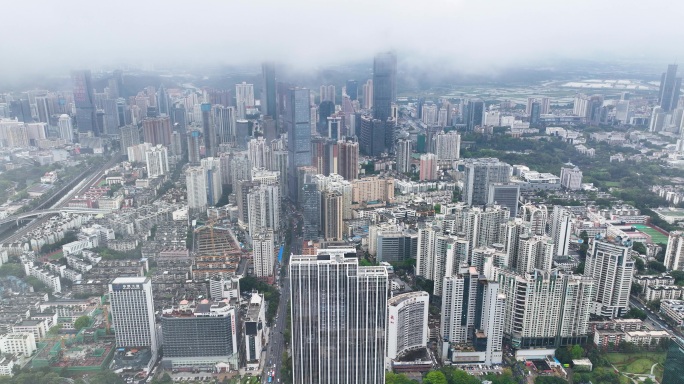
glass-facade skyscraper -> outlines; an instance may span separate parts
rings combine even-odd
[[[76,110],[76,123],[79,132],[92,132],[96,136],[101,135],[97,128],[97,123],[94,93],[92,82],[91,73],[89,70],[78,70],[71,73],[72,80],[74,99]]]
[[[288,190],[292,201],[296,202],[299,191],[297,179],[297,168],[301,166],[307,166],[311,164],[311,124],[310,101],[310,93],[309,89],[303,88],[290,88],[287,93],[286,101],[285,122],[287,127],[288,141]]]
[[[392,108],[392,104],[396,99],[396,80],[397,62],[396,55],[391,52],[377,54],[374,59],[373,72],[373,118],[384,121],[391,117]]]
[[[675,338],[671,340],[664,366],[664,372],[662,382],[662,384],[684,384],[684,340],[680,338]]]
[[[386,341],[385,331],[388,288],[387,270],[383,267],[359,267],[355,248],[338,248],[334,249],[319,249],[316,256],[293,256],[290,262],[291,305],[293,384],[384,384],[384,360]]]
[[[275,63],[271,62],[262,63],[262,93],[260,97],[262,108],[262,114],[270,117],[275,120],[277,119],[276,90]]]
[[[679,100],[681,84],[682,79],[677,76],[677,64],[672,64],[668,66],[667,72],[663,73],[661,77],[658,102],[664,112],[669,112],[676,108]]]

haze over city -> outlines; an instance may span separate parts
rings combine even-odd
[[[161,3],[129,0],[110,2],[73,1],[59,2],[29,0],[4,4],[3,29],[12,35],[0,43],[4,58],[0,64],[0,81],[23,75],[62,75],[75,68],[116,68],[122,66],[153,66],[157,68],[201,68],[222,65],[255,65],[264,60],[276,60],[301,69],[366,61],[377,52],[391,49],[400,53],[400,64],[407,68],[445,70],[488,75],[514,66],[555,65],[567,60],[628,61],[653,63],[684,57],[684,48],[678,41],[684,40],[684,30],[679,27],[684,4],[676,1],[658,0],[646,2],[610,0],[597,2],[589,0],[553,2],[535,0],[517,1],[481,1],[443,0],[426,3],[411,1],[265,1],[186,2],[174,0]]]

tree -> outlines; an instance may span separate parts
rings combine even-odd
[[[105,370],[107,371],[102,371],[97,373],[90,378],[89,382],[93,383],[104,384],[124,384],[124,380],[117,375],[112,371]]]
[[[637,308],[630,308],[630,309],[624,316],[624,318],[629,319],[639,319],[643,320],[647,318],[647,313],[644,311]]]
[[[391,372],[387,372],[389,373],[386,373],[385,383],[388,384],[418,384],[418,382],[414,380],[410,379],[404,374],[396,374]]]
[[[173,381],[171,377],[168,373],[164,373],[161,377],[152,381],[152,384],[171,384]]]
[[[643,291],[643,287],[639,284],[634,282],[632,282],[631,287],[631,291],[630,291],[632,295],[637,296]]]
[[[570,364],[572,361],[573,357],[571,353],[567,347],[561,347],[557,349],[555,353],[555,357],[563,364]]]
[[[644,271],[645,267],[645,265],[644,260],[638,257],[635,260],[635,267],[636,267],[638,271]]]
[[[453,367],[443,367],[440,371],[446,376],[448,384],[479,384],[479,380],[475,377],[470,375],[466,372],[462,370],[457,369]]]
[[[633,245],[632,249],[642,255],[646,255],[647,254],[647,250],[644,244],[640,242],[634,242]]]
[[[0,276],[13,276],[21,278],[25,276],[25,272],[24,268],[21,264],[15,263],[9,263],[3,264],[0,268]]]
[[[89,326],[91,322],[90,317],[85,315],[78,318],[74,321],[74,328],[78,331]]]
[[[535,384],[566,384],[569,382],[559,377],[553,376],[537,376],[534,381]]]
[[[654,271],[659,272],[666,272],[667,268],[664,264],[658,261],[653,260],[648,262],[648,268]]]
[[[577,345],[573,345],[570,349],[570,354],[573,360],[574,359],[579,359],[583,357],[585,352],[583,348],[579,345],[575,344]]]
[[[428,373],[423,381],[423,384],[449,384],[445,376],[442,372],[438,371],[432,371]]]

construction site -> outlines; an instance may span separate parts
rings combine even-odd
[[[72,337],[63,337],[46,341],[38,344],[39,351],[31,362],[34,369],[48,367],[56,371],[61,371],[65,368],[68,373],[76,373],[102,370],[107,368],[115,350],[115,340],[113,335],[106,335],[105,329],[99,328],[84,328]]]

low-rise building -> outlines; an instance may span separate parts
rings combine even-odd
[[[30,356],[36,351],[36,342],[34,334],[30,332],[14,332],[3,335],[0,339],[0,351],[4,354],[8,354]]]
[[[673,299],[682,299],[684,296],[684,287],[680,286],[672,285],[647,285],[644,293],[645,299],[648,301],[662,300]]]
[[[47,324],[49,322],[46,320],[24,320],[15,324],[12,328],[12,333],[22,333],[27,332],[33,334],[35,340],[40,340],[46,337],[49,328]]]
[[[630,331],[625,333],[625,341],[633,344],[640,347],[650,349],[654,349],[660,345],[663,340],[669,340],[670,336],[668,332],[661,330],[648,330],[644,331]]]
[[[660,312],[676,323],[678,327],[684,327],[684,300],[662,300],[660,307]]]

